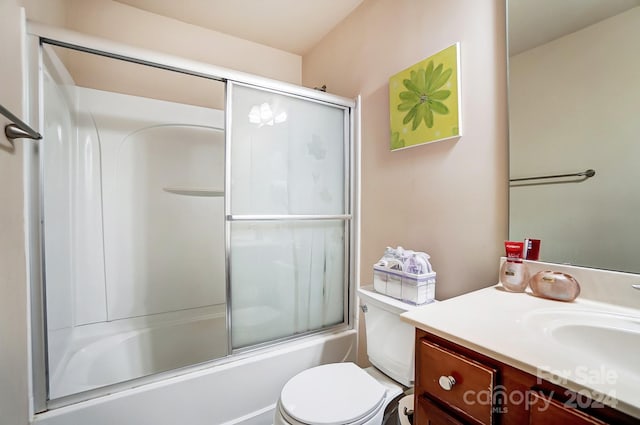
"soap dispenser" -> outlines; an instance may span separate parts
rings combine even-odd
[[[506,257],[506,261],[501,265],[499,280],[503,287],[509,291],[514,292],[524,292],[527,286],[529,279],[529,272],[527,267],[523,260],[523,256],[524,242],[505,241]]]

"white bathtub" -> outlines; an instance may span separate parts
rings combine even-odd
[[[246,355],[241,358],[225,359],[206,368],[161,380],[52,410],[36,415],[33,424],[45,425],[175,425],[179,424],[192,425],[266,425],[272,423],[273,410],[281,389],[288,379],[303,370],[317,365],[334,362],[355,361],[356,349],[356,330],[350,330],[335,333],[312,336]],[[132,341],[133,334],[119,339],[125,344],[113,347],[114,360],[120,350],[141,345]],[[109,357],[109,353],[93,346],[87,352],[97,351]],[[143,331],[135,334],[141,336],[146,335]]]
[[[211,306],[202,308],[87,325],[50,334],[49,344],[61,348],[49,351],[57,355],[49,359],[51,374],[49,395],[53,399],[118,383],[223,357],[227,354],[225,314],[224,306]]]

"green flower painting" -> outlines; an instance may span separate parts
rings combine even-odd
[[[405,147],[405,142],[404,140],[400,138],[400,134],[397,132],[395,132],[391,134],[391,148],[392,150],[401,148]]]
[[[459,124],[458,43],[440,52],[391,77],[389,81],[391,140],[391,149],[395,150],[435,141],[460,137]]]
[[[431,60],[426,68],[420,68],[416,71],[412,70],[410,74],[411,78],[403,80],[403,84],[407,90],[400,92],[399,97],[401,103],[397,105],[397,111],[408,111],[403,119],[403,125],[412,122],[412,130],[416,130],[423,120],[427,128],[432,128],[434,124],[434,113],[441,114],[449,114],[449,109],[442,101],[448,98],[451,94],[451,90],[439,90],[448,80],[452,73],[451,67],[443,72],[443,64],[439,64],[436,68]]]

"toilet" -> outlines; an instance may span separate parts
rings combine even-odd
[[[360,368],[353,363],[336,363],[322,365],[305,370],[292,377],[283,387],[274,413],[274,425],[381,425],[385,417],[385,411],[392,401],[403,395],[406,389],[413,387],[414,373],[414,327],[400,320],[400,314],[417,307],[376,292],[372,287],[365,287],[357,290],[360,300],[360,307],[364,313],[368,357],[373,366],[365,369]],[[405,416],[398,421],[394,416],[392,424],[407,423],[405,414],[398,408],[398,415]],[[403,406],[412,402],[412,396],[405,396]]]

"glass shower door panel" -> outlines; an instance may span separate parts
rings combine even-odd
[[[230,296],[232,345],[235,349],[318,330],[344,322],[345,288],[348,271],[346,240],[349,230],[347,131],[347,109],[333,105],[239,85],[231,84],[230,199]]]
[[[237,85],[233,89],[233,108],[231,158],[231,214],[243,214],[345,214],[345,109],[334,106]]]
[[[345,267],[345,222],[341,220],[323,220],[298,222],[235,222],[231,227],[232,236],[230,271],[232,282],[232,347],[238,348],[278,339],[335,325],[343,322]]]
[[[45,287],[47,394],[49,401],[115,384],[228,356],[225,232],[225,162],[224,111],[195,104],[203,88],[213,93],[224,92],[223,83],[180,74],[63,48],[44,46],[42,67],[44,139],[39,148],[42,178],[41,197]],[[155,87],[143,88],[123,78],[134,75],[164,83],[159,86],[179,86],[181,97],[175,98]],[[108,70],[119,77],[110,82],[77,70],[83,67]]]

